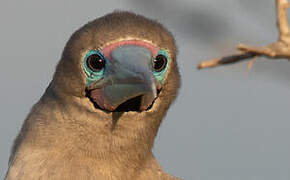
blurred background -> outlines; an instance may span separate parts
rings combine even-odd
[[[278,36],[276,27],[275,6],[275,0],[221,0],[217,1],[209,0],[120,0],[93,1],[89,0],[77,1],[58,0],[42,1],[35,0],[17,1],[0,0],[0,20],[1,24],[0,33],[0,118],[0,179],[4,179],[12,143],[32,105],[37,102],[51,80],[56,65],[66,42],[74,31],[87,22],[114,10],[129,10],[157,20],[164,24],[175,36],[179,49],[178,60],[182,77],[182,87],[178,97],[161,126],[154,148],[154,152],[164,169],[174,175],[189,180],[290,180],[290,174],[290,67],[290,62],[283,60],[268,60],[260,57],[256,62],[251,72],[247,72],[247,62],[233,65],[198,71],[196,67],[199,61],[234,53],[236,45],[241,42],[251,45],[265,45],[276,40]]]

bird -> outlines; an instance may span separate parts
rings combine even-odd
[[[177,62],[177,46],[173,35],[159,22],[129,11],[116,10],[87,23],[73,33],[66,44],[57,65],[51,81],[39,100],[32,108],[25,120],[19,133],[14,142],[9,160],[8,168],[5,178],[7,180],[36,180],[40,179],[67,180],[86,180],[90,179],[103,180],[172,180],[178,178],[165,172],[154,156],[152,150],[159,127],[170,106],[176,99],[181,83],[181,79]]]

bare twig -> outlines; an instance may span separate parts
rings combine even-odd
[[[230,64],[242,61],[243,60],[245,60],[249,58],[255,57],[256,55],[252,53],[240,53],[242,54],[237,54],[220,58],[213,59],[206,61],[202,62],[199,64],[198,65],[198,69],[209,68],[215,67],[221,65]]]
[[[262,47],[256,47],[242,44],[238,45],[238,49],[242,52],[239,54],[237,54],[220,58],[213,59],[202,62],[198,65],[198,69],[208,68],[215,67],[220,65],[236,63],[242,61],[247,60],[250,58],[261,56],[264,56],[275,59],[280,58],[286,58],[290,60],[290,34],[287,16],[287,9],[289,6],[288,0],[276,0],[277,21],[277,25],[279,30],[279,37],[278,41],[269,45]],[[253,65],[248,65],[251,66]]]
[[[288,0],[276,0],[276,5],[277,17],[278,19],[277,24],[279,31],[279,40],[288,43],[286,44],[290,44],[289,29],[288,21],[287,16],[287,9],[289,6]]]
[[[254,64],[257,59],[257,56],[256,56],[249,62],[248,67],[248,72],[250,72]]]

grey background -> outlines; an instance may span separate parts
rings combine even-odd
[[[131,0],[121,1],[117,0],[95,1],[85,0],[81,1],[53,0],[48,1],[28,0],[24,1],[6,0],[0,0],[0,84],[0,112],[1,116],[0,125],[0,180],[4,177],[6,171],[10,148],[14,139],[31,107],[40,97],[51,80],[55,66],[60,57],[63,47],[70,36],[75,30],[88,21],[117,9],[130,10],[158,20],[164,24],[175,35],[179,48],[179,62],[183,84],[178,99],[171,108],[160,129],[154,148],[155,155],[166,171],[185,179],[216,180],[290,180],[290,121],[289,116],[290,98],[289,94],[290,84],[290,62],[284,61],[272,61],[261,58],[256,62],[251,72],[247,72],[247,62],[230,66],[226,66],[208,70],[198,71],[195,67],[199,61],[235,52],[235,45],[240,42],[256,45],[264,45],[276,40],[277,36],[275,17],[274,0],[178,0]]]

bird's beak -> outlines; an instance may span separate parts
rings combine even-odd
[[[92,84],[87,88],[90,90],[90,97],[97,105],[103,109],[111,111],[142,111],[148,109],[152,105],[154,101],[157,96],[157,90],[161,88],[160,84],[154,77],[152,71],[152,55],[151,51],[146,48],[138,46],[130,45],[126,45],[112,50],[110,55],[111,55],[110,61],[106,67],[104,78]]]

